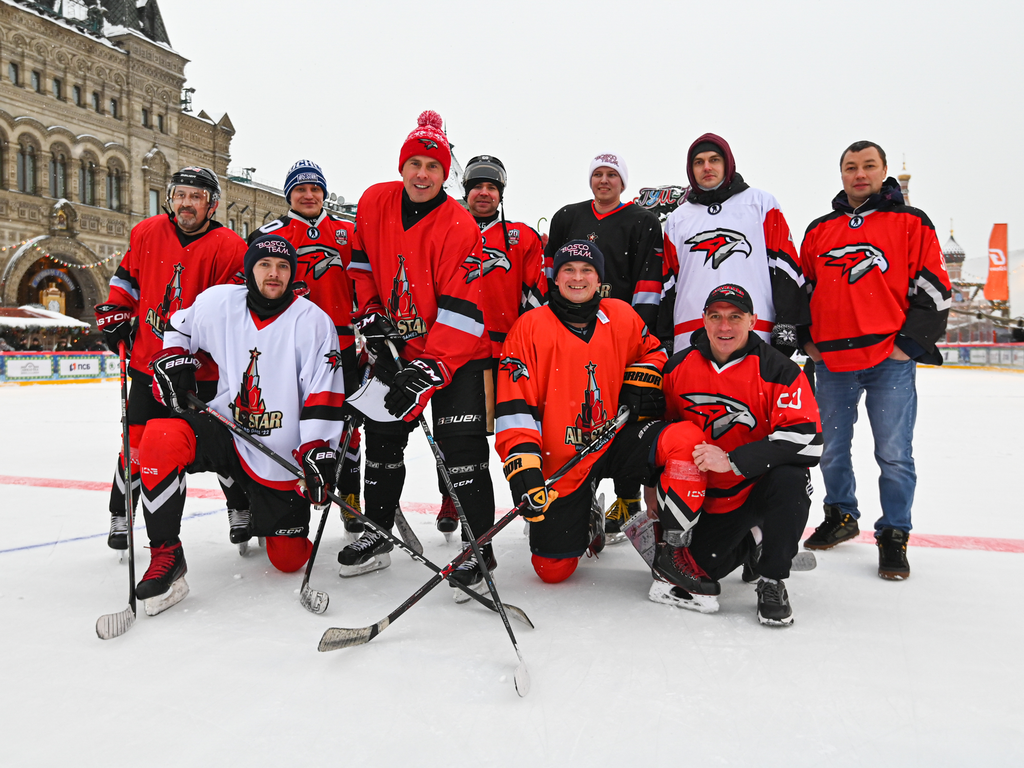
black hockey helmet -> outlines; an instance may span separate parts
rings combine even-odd
[[[207,190],[210,196],[210,206],[219,201],[221,194],[221,188],[216,174],[209,169],[197,166],[189,166],[181,169],[173,174],[167,188],[166,196],[169,208],[174,189],[178,185],[194,187]]]
[[[502,199],[507,181],[507,174],[504,166],[498,158],[488,155],[480,155],[471,159],[465,169],[462,182],[466,195],[477,184],[484,181],[494,183],[498,188]]]

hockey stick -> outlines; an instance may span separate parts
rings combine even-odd
[[[423,432],[435,458],[438,473],[442,479],[459,517],[465,535],[469,543],[489,592],[501,618],[519,661],[514,673],[514,681],[517,693],[523,698],[529,691],[531,682],[527,668],[507,615],[503,607],[490,570],[460,501],[444,461],[444,457],[434,438],[426,419],[421,414],[416,418],[416,422]],[[392,341],[386,341],[396,364],[401,370],[402,362]]]
[[[419,555],[423,554],[423,546],[415,533],[409,524],[402,511],[400,506],[397,506],[395,514],[395,525],[399,532],[401,537],[409,547]]]
[[[244,431],[235,423],[214,410],[192,393],[186,393],[187,400],[194,408],[213,417],[241,439],[290,472],[300,480],[304,478],[302,471],[261,442]],[[405,551],[414,559],[437,573],[441,573],[442,569],[419,553],[401,539],[396,537],[350,506],[334,492],[328,492],[329,498],[354,517],[378,531],[394,545]],[[478,602],[494,611],[498,610],[491,600],[458,583],[460,588]],[[530,627],[534,627],[532,622],[522,609],[510,604],[505,604],[504,608]]]
[[[473,550],[465,549],[429,581],[424,584],[411,596],[387,616],[374,624],[360,628],[331,628],[325,631],[318,648],[322,652],[368,643],[414,605],[426,594],[445,579],[472,554]],[[601,448],[611,440],[628,418],[629,409],[622,407],[612,422],[605,425],[598,436],[545,481],[545,487],[549,489],[577,465],[583,458]],[[524,501],[497,521],[490,529],[476,539],[478,545],[485,544],[527,508]]]
[[[300,590],[300,604],[308,610],[316,614],[321,614],[325,612],[329,603],[329,596],[326,592],[315,590],[309,587],[309,580],[311,572],[318,550],[327,519],[331,508],[331,502],[329,499],[322,507],[321,519],[314,540]],[[352,438],[355,427],[351,422],[346,421],[346,425],[339,448],[335,479],[335,484],[341,474],[348,448]]]
[[[117,613],[103,615],[97,620],[96,631],[99,639],[109,639],[122,635],[133,626],[137,615],[136,606],[133,529],[133,500],[131,470],[131,453],[127,412],[128,389],[127,384],[127,351],[125,341],[120,341],[119,346],[119,363],[121,394],[122,447],[125,481],[125,503],[128,528],[127,532],[129,567],[129,604],[127,608]]]

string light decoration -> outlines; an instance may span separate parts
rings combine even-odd
[[[124,256],[124,252],[116,252],[105,258],[93,263],[87,264],[82,264],[66,261],[45,251],[38,245],[33,245],[30,249],[37,252],[41,258],[47,258],[59,265],[66,268],[83,269],[94,269],[104,265],[115,259],[120,258]],[[8,246],[0,246],[0,253],[20,248],[30,242],[26,240],[19,243]]]

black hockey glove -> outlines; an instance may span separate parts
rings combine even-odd
[[[195,373],[201,364],[190,352],[180,347],[172,347],[157,351],[150,363],[150,367],[153,373],[152,389],[154,398],[160,403],[178,413],[184,412],[189,407],[185,393],[195,394],[197,388]]]
[[[435,360],[417,358],[408,363],[405,367],[395,374],[388,393],[384,399],[385,408],[393,415],[408,422],[413,421],[421,415],[434,391],[448,384],[451,379],[444,364]]]
[[[795,326],[791,324],[776,323],[771,332],[771,345],[787,357],[792,357],[793,353],[797,351],[798,347],[797,330]]]
[[[394,343],[396,347],[400,347],[404,342],[392,323],[383,312],[371,312],[355,321],[355,326],[364,339],[367,350],[376,358],[391,358],[391,353],[387,345],[387,341]]]
[[[327,442],[320,440],[305,444],[292,453],[304,473],[305,489],[305,495],[312,504],[319,506],[328,503],[328,494],[333,490],[337,461],[337,451],[330,447]]]
[[[625,369],[622,387],[620,391],[619,404],[627,406],[630,412],[629,421],[660,418],[664,412],[666,403],[662,388],[662,373],[655,368],[645,365],[633,365]]]
[[[544,519],[544,514],[552,502],[558,496],[557,491],[546,489],[544,476],[541,467],[541,460],[538,455],[531,453],[511,454],[504,464],[503,469],[506,479],[509,483],[514,503],[518,506],[522,502],[527,502],[521,513],[528,522],[537,522]]]
[[[96,305],[95,310],[97,326],[104,334],[104,338],[109,349],[117,353],[119,343],[124,341],[127,354],[131,349],[134,337],[134,327],[132,323],[132,310],[126,307],[109,303]]]

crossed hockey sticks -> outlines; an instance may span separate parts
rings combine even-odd
[[[192,393],[186,393],[187,401],[198,411],[210,415],[236,435],[301,480],[305,478],[302,471],[257,439],[245,432],[231,420],[211,408]],[[396,537],[350,506],[334,492],[329,492],[328,497],[357,519],[379,532],[393,544],[406,552],[415,560],[425,565],[437,574],[442,570],[404,541]],[[474,599],[496,613],[498,609],[491,600],[456,582],[452,582]],[[503,604],[504,608],[529,627],[535,627],[532,622],[522,609],[510,604]]]
[[[129,428],[127,414],[127,347],[125,342],[121,341],[118,346],[121,395],[122,449],[124,469],[125,503],[128,528],[127,532],[129,567],[129,606],[120,612],[102,615],[96,622],[96,631],[99,639],[111,639],[127,632],[134,624],[137,615],[136,606],[133,528],[133,496],[131,476],[131,451],[129,439]]]
[[[374,624],[360,628],[331,628],[325,631],[317,649],[323,652],[368,643],[420,600],[425,595],[445,579],[461,564],[473,554],[473,549],[466,548],[455,558],[404,602],[384,618]],[[592,441],[545,481],[545,487],[549,489],[584,458],[611,441],[628,418],[628,408],[622,407],[612,422],[607,423]],[[504,528],[527,508],[524,501],[497,521],[491,528],[475,539],[478,546],[490,541]],[[524,696],[526,691],[519,689],[517,680],[517,692]]]

